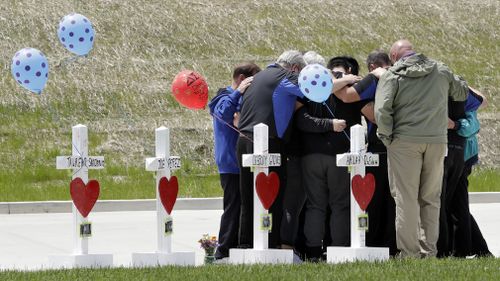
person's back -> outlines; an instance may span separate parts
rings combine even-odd
[[[239,128],[242,133],[253,134],[253,127],[259,123],[263,123],[269,126],[269,137],[275,137],[277,136],[273,114],[273,108],[272,95],[279,83],[286,77],[293,74],[276,64],[274,64],[255,75],[252,85],[247,90],[243,98],[239,123]]]
[[[219,89],[216,96],[209,103],[210,112],[213,117],[215,161],[219,171],[221,186],[223,190],[223,213],[221,217],[219,233],[219,242],[215,255],[215,259],[222,259],[229,256],[229,249],[237,246],[240,210],[239,169],[236,153],[236,149],[238,133],[234,126],[235,123],[241,97],[252,81],[254,75],[261,70],[255,63],[244,63],[235,67],[231,86]]]
[[[393,121],[393,138],[400,138],[410,142],[429,143],[446,143],[447,137],[447,116],[448,94],[450,86],[450,81],[449,72],[445,66],[422,55],[416,54],[398,62],[382,77],[397,80],[398,89],[393,102]]]
[[[440,199],[444,168],[444,159],[446,152],[448,117],[448,99],[455,101],[464,101],[467,96],[467,87],[464,81],[455,76],[446,66],[414,52],[411,43],[407,40],[399,40],[393,44],[390,53],[391,61],[396,64],[380,78],[375,99],[375,116],[378,127],[378,136],[387,148],[391,192],[396,201],[396,235],[397,245],[403,257],[432,257],[437,255],[436,243],[439,235],[439,225]]]
[[[255,76],[251,86],[246,90],[242,103],[239,124],[240,135],[238,139],[237,150],[238,159],[241,159],[242,155],[253,153],[253,127],[261,122],[269,126],[268,153],[280,153],[282,159],[286,159],[285,154],[284,143],[292,131],[289,125],[296,106],[297,98],[304,97],[298,86],[298,74],[304,66],[305,62],[301,53],[293,49],[282,53],[278,58],[275,63],[269,66]],[[240,161],[240,179],[241,209],[239,236],[239,246],[245,248],[252,247],[253,239],[253,212],[254,178],[250,168],[242,166]],[[280,187],[278,195],[269,210],[273,215],[273,221],[271,233],[269,237],[269,248],[277,247],[281,244],[279,227],[281,223],[282,205],[285,178],[286,174],[283,166],[269,168],[270,172],[276,172],[280,178]]]
[[[269,138],[285,138],[285,131],[287,131],[287,127],[294,110],[295,101],[297,96],[289,95],[285,88],[290,87],[297,88],[298,74],[284,68],[278,64],[272,64],[262,71],[255,75],[254,80],[243,97],[243,101],[241,105],[241,113],[238,127],[242,133],[249,134],[253,134],[253,126],[263,123],[269,126]],[[288,99],[286,102],[282,103],[283,99]],[[285,127],[279,128],[280,124]],[[280,108],[275,108],[277,104]]]

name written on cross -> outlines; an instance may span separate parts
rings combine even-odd
[[[105,162],[104,157],[100,156],[95,157],[95,156],[82,157],[80,156],[60,156],[56,158],[57,166],[58,167],[71,168],[78,169],[84,167],[91,169],[102,168],[104,168],[105,164]]]
[[[281,166],[281,155],[276,153],[273,153],[269,154],[259,154],[247,155],[243,155],[243,166],[246,167],[264,167]]]
[[[176,169],[180,169],[181,167],[181,161],[180,157],[177,157],[173,156],[168,159],[162,158],[158,158],[156,159],[158,166],[158,170],[161,170],[167,168],[171,170]]]
[[[366,153],[344,153],[346,154],[338,155],[337,158],[338,165],[347,166],[363,165],[366,166],[378,166],[379,164],[379,156],[376,154]]]

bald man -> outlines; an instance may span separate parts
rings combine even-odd
[[[388,154],[389,177],[391,192],[396,202],[396,241],[402,257],[432,257],[437,255],[436,245],[439,234],[440,197],[442,185],[444,156],[446,152],[448,117],[447,111],[448,99],[455,101],[466,101],[468,91],[466,83],[453,74],[449,68],[440,62],[432,60],[414,51],[411,43],[407,40],[400,40],[394,43],[390,51],[390,58],[394,65],[380,78],[375,99],[375,116],[378,127],[377,134],[387,148]]]

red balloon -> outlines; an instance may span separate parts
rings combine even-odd
[[[184,70],[177,74],[174,79],[171,87],[172,93],[174,97],[179,103],[188,108],[193,109],[203,109],[206,107],[208,100],[208,86],[204,78],[198,73],[194,71],[188,70]]]

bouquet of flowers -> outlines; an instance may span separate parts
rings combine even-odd
[[[211,236],[208,234],[204,234],[200,240],[198,242],[200,243],[200,247],[205,250],[206,255],[209,256],[213,256],[215,251],[215,249],[218,245],[218,242],[216,236]]]

